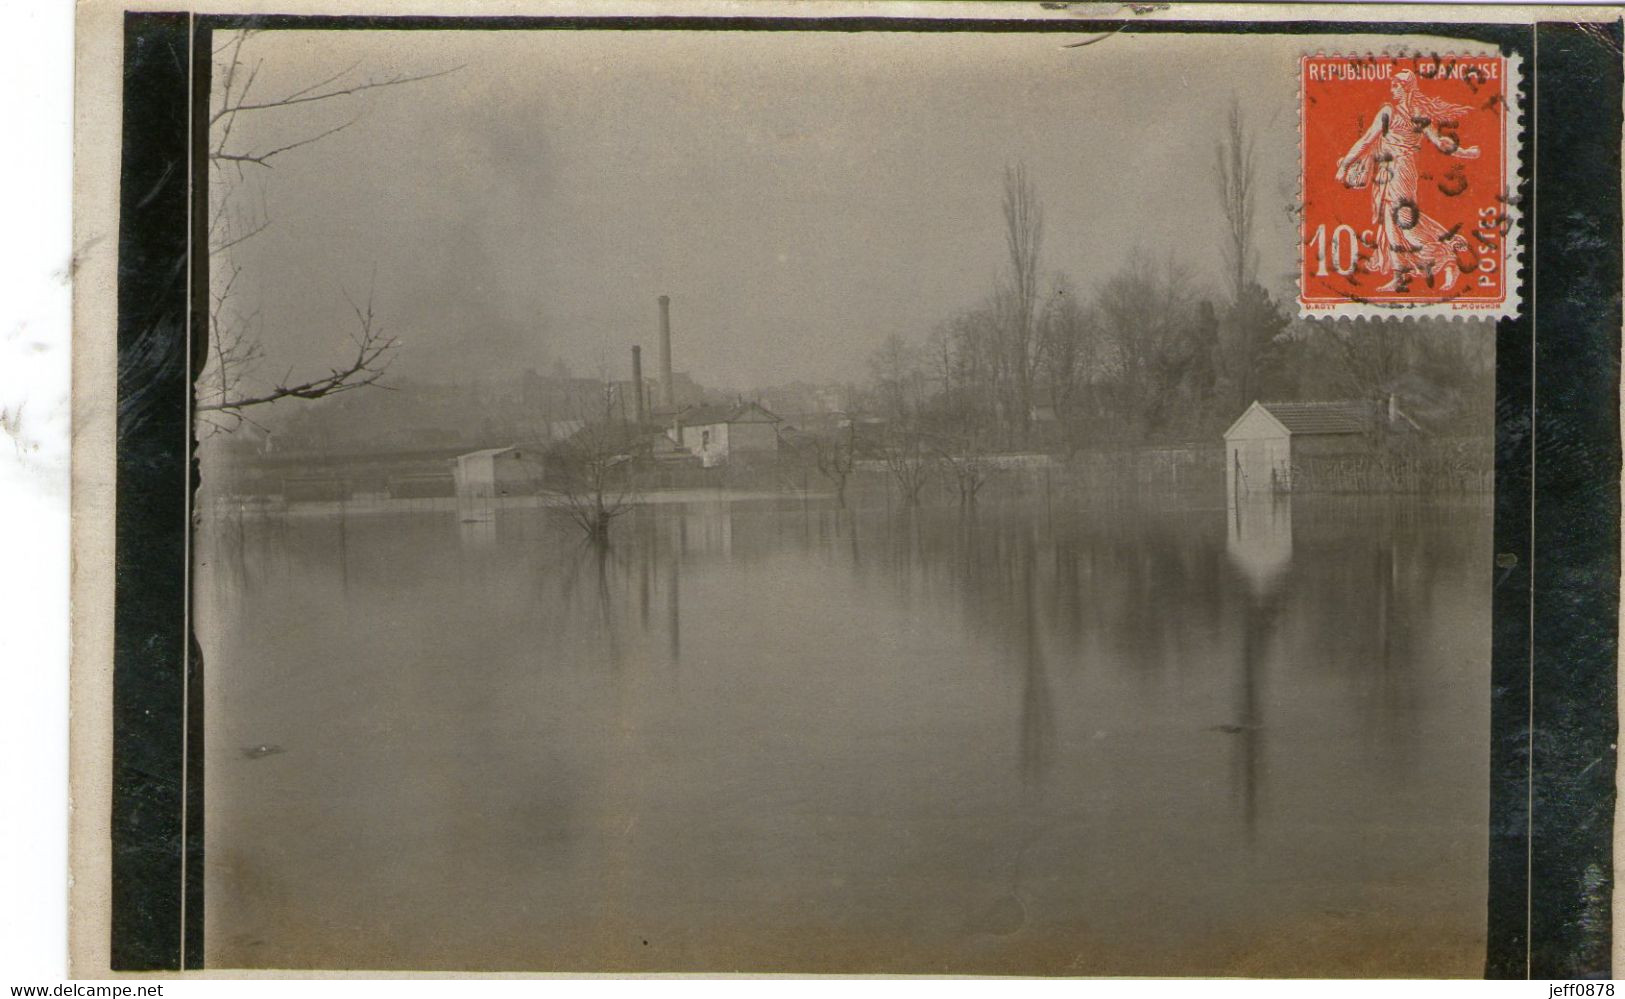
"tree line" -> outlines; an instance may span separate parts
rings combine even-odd
[[[893,426],[895,436],[915,433],[973,450],[1070,449],[1140,443],[1214,440],[1252,401],[1381,400],[1391,395],[1433,432],[1453,436],[1488,435],[1493,397],[1493,340],[1474,324],[1408,319],[1360,321],[1301,320],[1258,280],[1253,230],[1257,196],[1253,142],[1241,111],[1233,106],[1214,147],[1215,220],[1221,223],[1224,288],[1207,288],[1177,255],[1140,248],[1129,252],[1115,271],[1099,276],[1086,291],[1062,270],[1046,271],[1043,256],[1044,210],[1035,182],[1023,163],[1006,167],[1001,196],[1007,255],[1000,274],[981,300],[947,317],[921,339],[888,335],[869,356],[867,378],[852,405],[876,414]]]

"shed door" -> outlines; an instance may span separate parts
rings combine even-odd
[[[1233,441],[1230,448],[1230,463],[1227,469],[1233,495],[1268,493],[1275,488],[1270,474],[1275,462],[1276,442],[1265,440]]]

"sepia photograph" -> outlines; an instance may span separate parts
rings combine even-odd
[[[1528,572],[1504,541],[1514,372],[1529,363],[1533,50],[1497,26],[1197,23],[1091,22],[1061,12],[1027,27],[641,18],[498,23],[236,17],[179,30],[190,104],[185,343],[120,336],[120,442],[182,377],[189,456],[179,675],[181,967],[252,971],[1472,978],[1496,971],[1496,837],[1529,817],[1491,804],[1530,736],[1501,661]],[[1569,966],[1607,970],[1613,866],[1606,851],[1583,870],[1586,936]],[[147,821],[120,789],[130,771],[115,757],[113,820]],[[168,382],[126,380],[130,359],[181,368]]]
[[[226,967],[1014,972],[1475,974],[1483,960],[1494,346],[1490,327],[1441,319],[1298,320],[1295,308],[1299,40],[1160,36],[1068,47],[1077,38],[492,32],[218,32],[211,99],[211,355],[196,384],[200,474],[194,572],[197,632],[207,670],[207,958]]]

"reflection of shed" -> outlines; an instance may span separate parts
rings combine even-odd
[[[700,457],[706,467],[718,465],[732,457],[741,457],[776,454],[778,447],[777,425],[782,422],[780,418],[753,401],[729,407],[719,406],[690,407],[673,417],[673,438],[692,454]]]
[[[489,518],[495,505],[502,497],[535,494],[541,490],[543,465],[542,454],[537,448],[515,447],[485,449],[458,456],[455,461],[454,480],[459,509],[465,519],[483,520]]]
[[[1416,423],[1400,411],[1391,396],[1386,403],[1352,401],[1296,403],[1265,403],[1255,401],[1226,432],[1226,482],[1229,495],[1265,492],[1286,492],[1293,487],[1293,466],[1305,458],[1368,455],[1383,447],[1391,435],[1409,433],[1419,429]]]
[[[1246,578],[1255,596],[1265,596],[1283,577],[1291,562],[1292,554],[1291,498],[1258,496],[1239,498],[1233,494],[1227,509],[1228,531],[1226,548],[1232,563]]]

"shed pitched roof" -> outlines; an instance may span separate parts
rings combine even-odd
[[[466,453],[458,456],[458,460],[464,460],[488,457],[493,457],[514,450],[514,446],[482,449]]]
[[[1369,432],[1376,422],[1372,404],[1357,402],[1280,403],[1266,403],[1261,406],[1292,433],[1319,434],[1353,434]]]
[[[1263,402],[1256,404],[1273,417],[1291,434],[1360,434],[1373,432],[1387,423],[1387,430],[1403,432],[1422,429],[1414,420],[1395,406],[1390,422],[1387,403],[1374,401],[1347,400],[1316,402]]]

